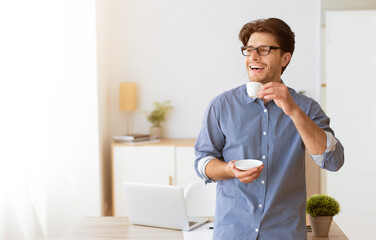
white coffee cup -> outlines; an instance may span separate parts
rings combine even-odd
[[[258,94],[262,85],[261,83],[257,82],[247,82],[246,88],[247,86],[247,92],[249,96],[249,97],[254,98],[258,97]]]

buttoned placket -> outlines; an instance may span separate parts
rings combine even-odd
[[[262,124],[261,128],[262,134],[261,155],[261,160],[263,161],[264,165],[264,170],[266,170],[261,173],[259,180],[259,184],[261,184],[262,193],[259,198],[259,202],[257,205],[258,210],[260,214],[260,220],[264,209],[266,190],[266,184],[267,174],[266,176],[267,171],[266,171],[268,163],[267,153],[268,147],[268,141],[269,119],[269,112],[267,108],[263,104],[263,111]],[[259,222],[258,226],[255,226],[255,233],[259,233],[260,226],[261,222]]]

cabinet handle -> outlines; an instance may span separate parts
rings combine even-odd
[[[172,186],[173,185],[172,182],[172,176],[169,176],[169,185]]]

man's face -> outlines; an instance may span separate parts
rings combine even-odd
[[[246,68],[250,82],[259,82],[263,84],[270,82],[280,82],[281,71],[282,67],[287,65],[291,58],[291,54],[287,53],[281,54],[282,49],[271,49],[269,55],[265,56],[260,56],[257,52],[257,50],[254,50],[251,55],[245,57]],[[247,45],[255,48],[261,45],[267,45],[271,46],[280,47],[272,34],[268,33],[258,32],[254,32],[250,37],[248,41]]]

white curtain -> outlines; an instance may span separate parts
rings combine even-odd
[[[16,0],[0,2],[0,160],[0,240],[58,239],[67,237],[84,216],[100,216],[100,186],[98,138],[98,110],[96,63],[95,1],[89,0]]]

